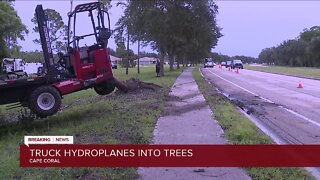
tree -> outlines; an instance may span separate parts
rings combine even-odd
[[[308,59],[307,51],[306,50],[308,46],[307,42],[302,40],[298,40],[294,39],[295,40],[289,40],[282,42],[279,46],[265,49],[260,53],[258,58],[260,62],[271,64],[286,66],[310,66],[311,64]]]
[[[111,56],[115,56],[116,58],[117,55],[115,50],[111,48],[109,48],[109,53]]]
[[[257,62],[257,59],[253,57],[249,56],[237,55],[238,56],[234,56],[230,59],[238,59],[242,61],[244,63],[252,63]]]
[[[25,60],[27,62],[39,62],[43,63],[43,52],[41,51],[36,50],[36,51],[27,52],[21,51],[16,54],[15,55],[16,58],[19,58]]]
[[[123,60],[126,56],[127,52],[126,54],[126,48],[124,42],[118,42],[117,44],[116,53],[117,57],[122,58],[122,62]]]
[[[108,9],[110,9],[112,7],[111,2],[111,0],[97,0],[100,2]]]
[[[304,29],[304,30],[300,35],[299,39],[307,43],[306,53],[307,55],[304,66],[315,66],[320,67],[320,53],[319,55],[320,49],[320,26],[314,26],[309,29]]]
[[[160,62],[161,66],[160,71],[160,75],[163,75],[163,67],[164,57],[168,54],[170,65],[170,69],[172,70],[175,57],[178,57],[184,59],[186,58],[193,61],[198,60],[202,57],[209,55],[211,48],[215,46],[219,37],[221,37],[220,30],[216,23],[215,16],[218,12],[217,7],[214,2],[206,0],[200,0],[196,1],[188,0],[171,1],[163,0],[146,0],[144,1],[129,1],[126,7],[125,14],[119,22],[118,27],[124,27],[125,23],[129,24],[130,34],[133,41],[137,40],[141,41],[145,44],[150,44],[154,50],[158,51],[160,55]],[[124,28],[119,28],[119,34],[121,34]]]
[[[65,25],[61,16],[60,13],[52,9],[45,9],[44,11],[47,16],[48,20],[49,37],[53,51],[57,52],[61,51],[66,50],[67,44],[67,35],[68,37],[67,25]],[[34,32],[39,32],[39,27],[38,29],[36,15],[35,13],[34,16],[31,20],[35,25],[33,29]],[[34,43],[38,44],[42,44],[41,43],[40,39],[36,39],[35,38]]]
[[[125,57],[129,58],[129,51],[130,47],[129,46],[130,42],[130,38],[129,29],[131,25],[131,23],[130,18],[125,18],[130,16],[130,14],[128,12],[128,8],[127,8],[130,2],[130,0],[126,0],[128,1],[121,1],[117,3],[117,6],[121,6],[126,8],[124,12],[124,15],[120,18],[116,24],[117,27],[116,27],[115,31],[116,33],[114,37],[117,44],[122,42],[127,41],[127,56]],[[126,70],[126,74],[128,74],[129,63],[129,59],[126,59],[126,65],[125,63]]]
[[[22,22],[20,18],[17,14],[17,13],[11,5],[10,2],[5,1],[1,1],[0,4],[0,25],[1,23],[0,30],[0,58],[3,57],[9,56],[13,53],[19,51],[21,47],[17,45],[17,39],[24,40],[24,36],[29,32],[26,27]]]
[[[188,28],[191,29],[187,43],[185,50],[187,52],[187,56],[189,60],[192,64],[196,63],[201,62],[203,58],[210,56],[210,52],[213,47],[217,44],[218,40],[222,35],[220,32],[221,28],[217,25],[216,20],[216,15],[218,12],[218,8],[213,1],[207,1],[201,0],[203,1],[192,1],[191,8],[192,12],[195,17],[191,19],[191,26]]]
[[[158,55],[159,54],[153,53],[142,51],[141,53],[140,51],[140,56],[143,57],[150,57],[159,58]]]
[[[320,36],[317,37],[312,39],[312,40],[309,45],[307,49],[308,56],[309,61],[306,62],[310,63],[306,65],[309,66],[313,66],[320,67]]]
[[[303,30],[304,31],[300,33],[299,39],[300,39],[307,42],[311,42],[312,39],[317,37],[320,36],[320,26],[314,26],[309,29],[307,29],[307,28]]]

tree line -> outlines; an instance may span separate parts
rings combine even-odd
[[[224,61],[234,60],[236,59],[240,60],[244,63],[254,63],[258,62],[258,59],[250,56],[239,55],[235,56],[230,56],[214,52],[212,52],[210,57],[215,61],[215,62],[220,63]]]
[[[260,54],[258,58],[259,62],[266,63],[270,65],[292,66],[293,67],[320,67],[320,26],[315,26],[308,29],[304,29],[297,38],[289,40],[283,41],[280,45],[268,48],[263,49]]]
[[[18,45],[18,39],[25,40],[25,36],[29,33],[29,31],[26,26],[22,23],[21,19],[14,8],[13,1],[0,1],[0,55],[0,59],[7,57],[12,57],[19,58],[23,59],[28,62],[42,62],[43,58],[43,52],[36,50],[37,51],[27,52],[21,51],[22,46]],[[52,48],[56,53],[66,49],[67,33],[67,27],[63,21],[61,15],[56,11],[52,9],[44,9],[45,12],[48,18],[49,23],[49,28],[50,40],[52,44]],[[34,16],[31,20],[34,24],[33,32],[39,32],[37,25],[36,17],[34,13]],[[38,38],[33,40],[34,43],[40,45],[40,41]]]

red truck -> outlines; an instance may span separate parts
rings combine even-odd
[[[0,80],[0,105],[6,104],[10,104],[10,107],[17,107],[22,106],[29,107],[31,111],[40,117],[46,117],[54,114],[60,109],[62,96],[71,93],[90,88],[94,88],[97,93],[101,95],[105,95],[114,91],[115,87],[115,81],[113,76],[110,58],[107,46],[109,37],[111,36],[109,14],[100,2],[94,2],[77,5],[73,11],[68,14],[68,44],[66,54],[58,53],[60,59],[56,61],[53,57],[46,16],[41,4],[36,6],[36,14],[39,31],[44,57],[44,66],[41,72],[35,77]],[[77,16],[80,13],[85,13],[91,22],[93,31],[91,34],[78,35],[76,27],[78,25]],[[90,46],[80,47],[78,42],[90,36],[95,38],[95,43]],[[84,19],[81,19],[80,23],[83,23]]]

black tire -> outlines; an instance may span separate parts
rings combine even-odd
[[[94,89],[97,94],[101,95],[105,95],[109,94],[113,92],[115,88],[115,84],[114,80],[109,80],[111,81],[104,82],[94,86]]]
[[[34,112],[37,115],[42,118],[55,114],[59,109],[61,105],[61,96],[58,90],[55,88],[51,86],[47,85],[48,86],[42,86],[38,87],[31,92],[29,98],[29,107],[33,113]]]

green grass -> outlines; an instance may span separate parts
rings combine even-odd
[[[224,131],[226,137],[231,144],[273,144],[273,141],[256,127],[252,122],[239,112],[233,104],[227,99],[219,93],[216,90],[212,85],[205,81],[205,79],[201,76],[198,68],[195,68],[193,75],[198,85],[200,90],[203,94],[207,102],[214,113],[214,117],[219,123]],[[249,176],[254,179],[314,179],[305,169],[299,168],[255,168],[246,168]]]
[[[65,96],[63,100],[63,112],[60,112],[53,116],[43,119],[32,119],[28,121],[0,127],[0,179],[73,179],[77,178],[94,179],[134,179],[138,177],[136,168],[19,168],[19,144],[23,144],[23,137],[26,135],[73,135],[76,144],[142,144],[149,143],[152,137],[152,133],[157,119],[162,111],[166,96],[171,86],[174,82],[176,78],[181,72],[180,70],[170,72],[166,68],[166,77],[156,78],[154,68],[141,68],[141,74],[137,74],[135,69],[129,69],[129,75],[124,75],[125,69],[114,70],[114,74],[120,79],[127,79],[134,77],[144,81],[156,83],[164,87],[154,92],[152,91],[142,94],[137,93],[133,94],[126,94],[116,93],[106,96],[99,96],[91,89],[70,94]],[[10,113],[2,109],[2,115]]]
[[[245,65],[244,68],[247,69],[261,71],[266,72],[277,73],[287,75],[292,75],[302,77],[306,77],[311,78],[320,79],[320,68],[316,68],[298,67],[294,67],[276,66],[257,66]]]

